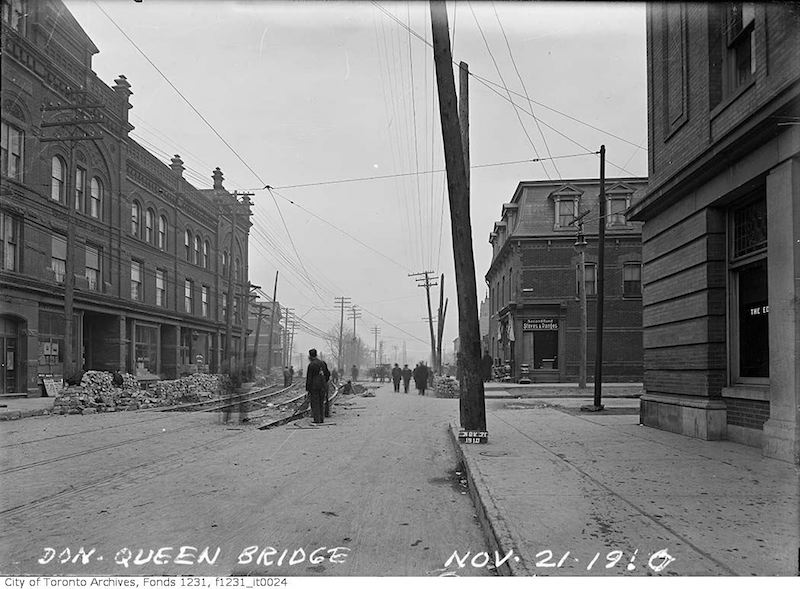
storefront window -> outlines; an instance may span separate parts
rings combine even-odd
[[[759,377],[764,378],[769,376],[769,310],[767,286],[767,268],[765,260],[751,266],[747,266],[737,271],[739,336],[738,340],[739,370],[739,377]]]
[[[158,373],[158,349],[159,335],[157,327],[142,325],[136,325],[135,330],[135,354],[136,376],[141,376],[154,375]]]

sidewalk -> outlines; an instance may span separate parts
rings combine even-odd
[[[20,397],[18,398],[0,398],[0,421],[21,419],[20,418],[52,414],[55,397],[42,397],[30,398]]]
[[[485,398],[489,399],[498,398],[527,398],[550,397],[569,398],[567,397],[593,398],[594,392],[594,384],[589,382],[584,390],[579,389],[577,383],[540,383],[526,384],[495,382],[484,383]],[[641,383],[602,383],[602,394],[603,398],[626,397],[639,397],[643,392],[643,387]]]
[[[464,462],[471,493],[491,548],[498,551],[501,559],[512,549],[514,554],[498,569],[505,575],[798,575],[798,512],[800,469],[790,464],[762,457],[758,449],[727,442],[707,442],[638,425],[638,415],[607,413],[582,413],[575,408],[558,409],[544,403],[521,400],[515,403],[494,402],[487,407],[488,444],[470,445],[457,442],[458,420],[451,421],[451,440]],[[666,555],[652,556],[665,548],[673,562]]]

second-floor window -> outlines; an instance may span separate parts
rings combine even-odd
[[[141,206],[137,200],[132,203],[131,214],[131,234],[136,237],[139,237],[140,232],[141,214]]]
[[[628,199],[624,197],[620,198],[614,197],[608,199],[607,221],[607,225],[612,226],[623,226],[627,224],[625,212],[627,208]]]
[[[74,207],[76,211],[83,212],[85,208],[86,170],[80,167],[76,167],[75,174],[74,201]]]
[[[53,156],[51,163],[51,199],[58,202],[63,203],[64,199],[65,169],[66,165],[60,156]]]
[[[100,218],[103,193],[103,183],[96,177],[91,179],[90,192],[90,201],[89,214],[95,218]]]
[[[0,253],[0,258],[3,270],[19,271],[19,246],[20,222],[18,218],[0,211]]]
[[[191,257],[192,237],[191,231],[187,229],[185,232],[184,240],[185,254],[185,258],[187,261],[191,261]]]
[[[57,235],[51,235],[51,268],[55,276],[56,281],[60,283],[64,282],[66,271],[67,241],[64,237]]]
[[[99,290],[100,280],[101,276],[100,271],[100,252],[98,248],[87,244],[86,249],[85,276],[88,282],[88,285],[91,290]]]
[[[155,216],[153,209],[148,208],[145,214],[145,239],[149,244],[154,244]]]
[[[143,300],[143,291],[142,287],[143,271],[143,263],[136,260],[131,260],[131,299],[139,301]]]
[[[165,216],[161,215],[159,218],[158,227],[158,240],[157,245],[160,250],[165,251],[167,247],[167,220]]]
[[[209,295],[209,286],[203,285],[201,289],[201,312],[203,317],[208,317],[209,307],[208,309]]]
[[[166,271],[157,268],[155,275],[155,283],[156,305],[163,307],[166,306]]]
[[[641,263],[627,263],[623,265],[623,296],[641,296]]]
[[[596,264],[585,264],[585,290],[587,296],[593,296],[597,294],[596,269]],[[576,294],[580,293],[579,292],[580,268],[576,268]]]
[[[193,281],[189,279],[185,279],[185,313],[193,313]]]
[[[3,176],[9,177],[20,181],[22,180],[23,164],[23,156],[24,134],[21,130],[3,121],[0,124],[0,170]]]

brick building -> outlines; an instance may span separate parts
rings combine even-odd
[[[578,255],[575,250],[576,226],[569,224],[579,212],[591,211],[585,219],[584,231],[588,244],[586,251],[586,276],[588,323],[587,372],[593,374],[595,332],[599,180],[521,181],[510,202],[503,205],[501,218],[488,237],[493,249],[493,259],[485,278],[489,289],[489,352],[496,366],[511,365],[512,381],[519,380],[523,363],[529,365],[532,382],[576,382],[579,374],[580,305],[578,297]],[[640,199],[646,186],[645,178],[606,179],[607,216],[606,225],[604,334],[604,379],[608,381],[640,381],[642,376],[640,275],[641,269],[641,227],[625,217],[625,210]]]
[[[232,352],[239,358],[242,329],[240,312],[248,292],[248,246],[250,201],[225,191],[221,170],[213,171],[213,189],[198,190],[183,177],[183,163],[178,155],[167,166],[129,136],[130,83],[121,75],[110,88],[92,72],[92,57],[98,50],[60,0],[2,1],[2,182],[0,190],[1,259],[0,280],[0,346],[3,360],[0,394],[39,395],[42,376],[69,376],[84,369],[125,370],[141,378],[172,377],[199,369],[216,371],[225,365],[229,276],[232,280]],[[66,322],[70,300],[73,311],[70,324]]]
[[[763,448],[764,454],[798,463],[800,448],[800,195],[800,11],[795,4],[681,4],[647,5],[649,188],[643,200],[633,205],[632,218],[643,222],[643,275],[645,390],[641,403],[641,422],[647,425],[704,439],[730,439]]]

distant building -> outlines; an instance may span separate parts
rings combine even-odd
[[[588,244],[586,252],[586,278],[588,321],[588,375],[593,375],[594,357],[599,207],[599,179],[554,181],[526,181],[519,184],[510,202],[503,205],[502,215],[488,238],[493,248],[492,263],[485,277],[489,288],[489,352],[496,366],[511,365],[511,380],[518,381],[523,363],[529,366],[532,382],[576,382],[579,371],[580,306],[578,296],[578,256],[574,248],[577,230],[570,222],[582,211],[590,211],[585,220],[584,231]],[[641,310],[641,226],[627,218],[624,211],[643,196],[646,185],[645,178],[612,178],[606,180],[607,217],[606,222],[604,345],[604,381],[640,381],[642,377]]]
[[[248,323],[248,330],[251,334],[248,338],[248,363],[252,363],[255,353],[255,365],[265,371],[267,367],[270,344],[272,351],[272,355],[269,364],[271,368],[282,368],[283,343],[284,330],[282,324],[282,307],[277,301],[274,305],[275,318],[272,322],[273,305],[271,300],[251,302]],[[273,327],[271,342],[269,333],[271,322]],[[261,326],[259,330],[259,314]]]
[[[633,205],[632,218],[643,222],[645,390],[641,403],[641,422],[647,425],[703,439],[731,439],[762,448],[765,455],[798,463],[800,456],[800,168],[800,9],[796,3],[647,4],[649,169],[650,181],[646,197]]]
[[[479,311],[479,326],[481,341],[481,354],[488,353],[490,345],[490,302],[488,294],[487,294],[483,301],[480,302]]]
[[[243,318],[241,312],[248,294],[248,247],[250,200],[237,198],[225,189],[220,169],[213,172],[213,189],[198,190],[183,177],[183,163],[177,154],[168,166],[131,138],[129,120],[131,85],[120,75],[112,88],[103,83],[92,70],[92,56],[99,51],[60,0],[2,2],[2,139],[0,190],[0,351],[5,362],[0,377],[0,395],[39,395],[42,376],[69,377],[87,369],[127,371],[141,378],[175,377],[198,369],[216,371],[226,366],[227,303],[230,284],[233,369],[241,363]],[[73,289],[73,317],[65,317],[69,286]],[[69,318],[73,337],[66,337]],[[234,213],[237,218],[235,232],[231,226]],[[63,140],[74,132],[75,141]],[[71,353],[71,366],[64,362]]]

